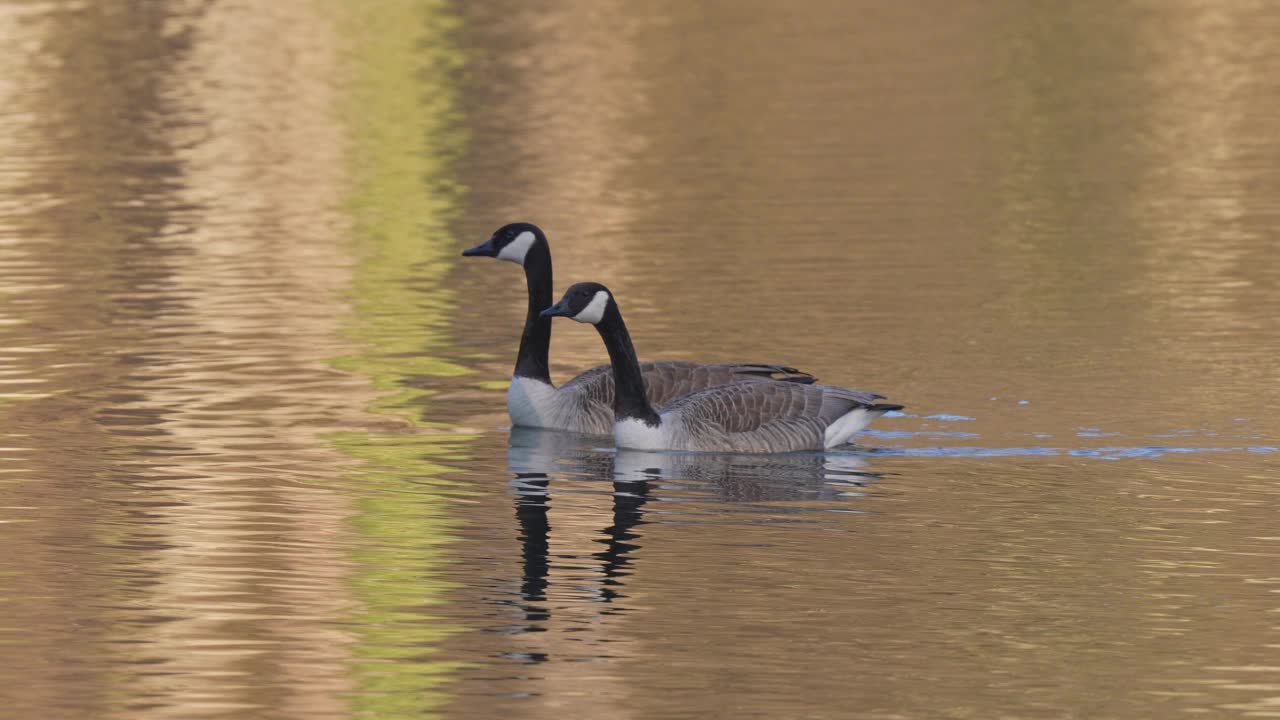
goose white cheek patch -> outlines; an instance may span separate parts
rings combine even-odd
[[[596,292],[591,302],[581,311],[576,315],[572,317],[573,320],[584,323],[596,324],[600,322],[603,317],[609,298],[609,294],[603,290]]]
[[[500,251],[496,258],[522,265],[529,249],[535,241],[535,237],[533,233],[529,231],[525,231],[520,234]]]

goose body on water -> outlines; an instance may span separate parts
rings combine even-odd
[[[614,427],[614,374],[606,364],[590,369],[558,387],[552,384],[549,373],[549,352],[551,333],[551,318],[540,315],[552,302],[552,265],[549,245],[543,232],[531,223],[513,223],[500,228],[486,242],[464,251],[463,256],[487,256],[519,264],[525,271],[528,294],[528,310],[507,400],[509,414],[515,426],[556,429],[596,435],[611,435]],[[683,361],[659,361],[640,364],[648,401],[655,407],[664,407],[674,400],[697,390],[752,380],[772,379],[798,385],[814,383],[813,376],[783,365],[756,363],[701,364]]]
[[[903,406],[875,403],[884,396],[840,387],[761,380],[707,388],[676,399],[659,411],[646,399],[644,375],[615,299],[606,287],[597,283],[579,283],[569,288],[559,302],[543,311],[544,317],[562,316],[596,326],[609,353],[616,389],[614,400],[614,436],[619,448],[721,452],[769,453],[827,449],[843,444],[877,417]]]

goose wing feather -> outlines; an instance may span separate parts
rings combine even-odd
[[[664,422],[674,421],[674,430],[688,450],[731,450],[737,452],[781,452],[822,449],[826,428],[851,409],[872,404],[878,395],[839,387],[758,381],[715,387],[680,398],[669,405],[662,413]]]
[[[745,363],[702,364],[684,361],[658,361],[641,363],[649,401],[656,408],[661,409],[676,399],[703,389],[746,381],[773,379],[796,384],[811,384],[816,380],[812,375],[784,365]],[[582,397],[585,403],[613,408],[614,384],[610,365],[606,364],[589,369],[564,384],[561,391]]]

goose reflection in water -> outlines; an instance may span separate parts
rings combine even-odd
[[[556,555],[575,576],[565,589],[571,594],[587,591],[589,600],[603,604],[591,614],[608,616],[627,610],[617,604],[633,571],[631,565],[642,544],[639,528],[648,523],[645,506],[654,501],[764,503],[807,501],[840,501],[860,494],[860,488],[880,475],[867,470],[865,458],[849,454],[813,454],[749,455],[652,452],[608,449],[608,440],[559,431],[512,427],[508,452],[508,461],[522,561],[519,601],[524,623],[505,629],[514,633],[540,633],[548,631],[552,620],[552,577],[551,532],[552,478],[560,495],[598,494],[599,482],[611,482],[612,516],[598,519],[603,526],[592,541],[604,547],[588,556]],[[549,658],[546,652],[512,653],[527,662],[543,662]],[[585,588],[580,572],[589,556],[591,575],[599,580]],[[770,517],[789,510],[771,504],[767,511]],[[575,528],[592,519],[574,516]]]
[[[508,453],[508,470],[516,475],[511,484],[516,496],[515,513],[519,524],[523,566],[521,596],[526,622],[533,624],[548,621],[550,614],[546,606],[550,569],[550,479],[552,474],[563,472],[591,478],[607,478],[613,475],[613,454],[598,449],[598,439],[566,432],[525,428],[512,428]],[[608,603],[619,597],[622,580],[628,573],[628,554],[638,547],[630,542],[636,538],[633,528],[643,523],[643,508],[648,499],[649,489],[646,483],[620,478],[613,481],[612,496],[613,506],[612,523],[601,530],[603,537],[594,540],[605,547],[589,556],[598,564],[601,579],[595,599]],[[526,629],[535,632],[543,629],[534,625]]]
[[[850,454],[795,453],[791,454],[727,454],[656,452],[618,449],[614,463],[614,478],[658,483],[666,496],[677,490],[694,489],[694,483],[713,488],[713,500],[744,503],[812,500],[837,501],[859,494],[858,489],[882,475],[868,470],[865,458]]]

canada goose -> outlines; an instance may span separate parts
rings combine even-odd
[[[615,299],[607,288],[597,283],[578,283],[569,288],[561,300],[541,313],[545,317],[560,316],[595,325],[608,351],[617,390],[614,400],[614,437],[619,448],[763,453],[817,450],[839,446],[885,412],[901,409],[902,405],[874,404],[883,396],[834,386],[757,381],[707,388],[676,399],[658,413],[646,398],[644,377],[628,332]]]
[[[484,243],[464,251],[463,256],[487,256],[519,264],[525,269],[528,292],[528,310],[507,400],[509,414],[514,425],[564,430],[595,435],[610,435],[613,431],[613,410],[614,378],[608,365],[601,365],[586,371],[557,388],[551,383],[548,360],[552,320],[539,314],[552,303],[552,262],[548,243],[544,234],[537,226],[527,223],[513,223],[500,228]],[[649,401],[654,407],[664,407],[674,399],[697,390],[741,381],[768,378],[795,383],[813,383],[816,378],[793,368],[771,364],[703,364],[681,361],[660,361],[640,364]]]

